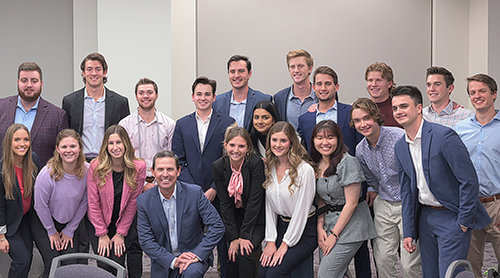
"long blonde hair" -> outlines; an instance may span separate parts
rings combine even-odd
[[[109,137],[113,134],[117,134],[121,139],[125,149],[123,157],[125,181],[133,191],[138,185],[135,179],[137,174],[137,170],[133,161],[138,159],[135,155],[135,151],[131,143],[128,133],[122,126],[116,125],[112,125],[106,130],[97,160],[98,165],[95,170],[93,178],[96,183],[98,182],[98,187],[102,188],[106,182],[106,176],[112,171],[112,159],[108,151],[108,147]]]
[[[271,136],[275,133],[284,132],[290,142],[290,148],[287,155],[290,165],[289,174],[291,181],[288,187],[290,194],[294,194],[293,186],[299,187],[303,184],[296,184],[296,180],[298,175],[297,170],[300,163],[304,161],[310,164],[317,173],[317,166],[311,159],[306,150],[300,143],[295,130],[292,125],[287,122],[280,121],[273,125],[269,131],[266,142],[266,146],[265,173],[266,179],[263,185],[266,189],[271,183],[272,170],[278,161],[278,157],[275,156],[270,147]]]
[[[71,129],[64,129],[57,135],[56,142],[56,146],[59,147],[60,142],[65,138],[70,137],[75,139],[78,143],[80,149],[79,154],[76,165],[76,176],[79,180],[83,177],[86,171],[85,162],[85,158],[83,150],[83,142],[79,134],[75,130]],[[47,162],[47,167],[51,168],[50,169],[50,177],[56,181],[60,181],[64,176],[64,172],[62,160],[59,152],[55,148],[53,157]]]
[[[7,130],[3,142],[3,153],[4,151],[3,162],[2,175],[5,191],[5,198],[9,200],[15,200],[13,192],[16,182],[16,178],[14,160],[14,153],[12,149],[12,145],[13,137],[15,132],[22,129],[26,131],[30,141],[30,145],[23,159],[23,180],[24,194],[23,199],[32,196],[35,178],[38,170],[36,165],[34,164],[32,155],[31,138],[28,128],[21,124],[12,124]]]

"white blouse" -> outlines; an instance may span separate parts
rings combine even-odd
[[[293,193],[292,196],[288,188],[291,180],[287,169],[281,182],[278,182],[275,166],[272,170],[271,182],[266,189],[266,220],[265,241],[270,242],[275,242],[277,237],[277,232],[276,227],[279,215],[291,218],[287,231],[284,235],[283,240],[289,247],[293,247],[299,242],[306,225],[308,215],[315,210],[313,203],[316,191],[315,171],[306,161],[302,161],[297,168],[298,176],[297,174],[296,185],[292,186]]]

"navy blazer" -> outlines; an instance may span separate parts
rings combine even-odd
[[[117,93],[105,88],[105,130],[112,125],[118,124],[120,120],[124,118],[130,114],[128,99],[126,97],[122,96]],[[85,87],[65,96],[62,101],[62,107],[68,115],[70,128],[74,129],[80,134],[82,134],[83,126],[83,122]]]
[[[226,129],[234,123],[234,119],[228,116],[213,111],[206,136],[203,152],[201,152],[196,117],[196,112],[183,117],[177,121],[172,140],[172,151],[178,156],[181,167],[181,173],[178,179],[185,182],[200,185],[205,193],[210,188],[215,188],[213,182],[211,169],[213,162],[222,156],[223,152],[223,143]]]
[[[221,239],[224,233],[224,225],[218,213],[205,196],[199,186],[178,181],[175,186],[176,194],[176,215],[178,247],[180,253],[191,252],[197,255],[202,261],[207,262],[210,258],[213,249]],[[151,259],[151,277],[169,277],[170,265],[175,256],[172,252],[169,234],[170,229],[168,223],[161,201],[158,186],[156,186],[142,194],[137,198],[138,220],[137,230],[138,229],[139,242],[143,250]],[[205,235],[202,229],[202,223],[209,229]]]
[[[289,94],[292,88],[292,85],[288,87],[283,89],[278,92],[273,96],[273,100],[276,105],[278,109],[278,112],[280,116],[283,121],[287,121],[287,107]]]
[[[452,129],[439,124],[432,123],[424,120],[422,130],[421,140],[422,156],[422,165],[425,178],[431,192],[441,204],[458,215],[457,227],[450,227],[450,229],[457,228],[459,224],[472,229],[480,229],[491,222],[490,218],[478,198],[479,186],[477,176],[466,147],[457,134]],[[408,144],[404,135],[395,145],[396,162],[398,169],[398,175],[401,186],[403,227],[404,237],[419,238],[418,232],[420,208],[418,198],[418,191],[415,171]]]
[[[258,102],[266,100],[272,101],[272,96],[263,93],[257,90],[253,90],[250,86],[249,88],[247,96],[244,120],[244,128],[250,131],[250,126],[252,121],[253,115],[253,109]],[[216,97],[216,98],[213,104],[213,109],[218,112],[225,115],[229,116],[230,108],[230,103],[232,94],[232,90],[224,93]]]
[[[33,125],[30,132],[32,146],[32,150],[38,154],[40,161],[40,165],[44,166],[48,160],[52,157],[55,147],[56,138],[59,132],[64,129],[69,128],[68,121],[68,117],[65,111],[40,97],[40,99]],[[17,95],[15,96],[11,96],[0,100],[0,138],[3,140],[8,127],[14,123],[18,97]],[[0,157],[3,157],[3,147],[0,145]]]
[[[343,136],[344,142],[348,147],[351,155],[355,156],[356,146],[364,137],[360,134],[353,128],[349,126],[350,118],[350,112],[351,106],[338,102],[337,105],[337,119],[336,123],[340,126]],[[304,144],[309,153],[311,153],[311,140],[313,129],[316,124],[316,112],[307,112],[299,117],[299,125],[297,130],[301,137]]]

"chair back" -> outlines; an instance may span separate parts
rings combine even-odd
[[[469,261],[465,260],[455,260],[455,261],[451,263],[447,269],[445,276],[445,278],[475,278],[475,276],[473,272],[472,267]],[[461,269],[459,268],[464,268],[464,270],[459,272],[456,276],[453,276],[455,272],[456,271]]]
[[[55,257],[52,261],[49,276],[49,278],[116,278],[114,277],[122,278],[127,278],[127,273],[125,268],[116,262],[108,258],[93,254],[85,253],[72,253],[70,254],[66,254]],[[92,259],[116,269],[116,276],[105,270],[96,266],[81,264],[73,264],[61,266],[62,263],[69,260],[77,260],[79,259]]]

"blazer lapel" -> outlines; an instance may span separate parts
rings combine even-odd
[[[433,136],[432,132],[432,128],[424,121],[423,124],[421,137],[422,159],[422,163],[423,171],[430,190],[431,186],[429,176],[429,167],[430,149],[430,145],[432,141]]]
[[[7,126],[4,128],[6,129],[12,124],[15,122],[15,116],[17,105],[18,96],[13,96],[8,99],[8,101],[11,103],[5,107],[2,107],[3,110],[4,108],[7,112],[6,113],[7,117],[6,118],[6,122]]]
[[[252,117],[253,109],[256,103],[255,102],[255,93],[250,87],[247,96],[247,100],[245,110],[244,124],[244,128],[248,129],[250,124],[248,121],[252,119]]]
[[[31,140],[34,141],[41,126],[48,111],[46,110],[47,105],[44,100],[41,97],[40,99],[33,125],[30,132],[31,134]]]
[[[217,127],[220,121],[219,114],[213,113],[212,113],[212,114],[206,136],[203,151],[205,151],[208,144],[209,144],[213,134]]]
[[[160,223],[163,229],[161,229],[167,233],[169,232],[168,222],[165,215],[164,211],[163,206],[161,203],[161,199],[157,188],[153,188],[154,191],[152,195],[152,200],[151,200],[153,207],[155,210],[157,214]],[[168,235],[166,239],[169,239]],[[169,245],[167,246],[170,246],[170,242]]]
[[[112,113],[113,110],[114,112],[114,107],[113,94],[109,94],[108,91],[108,90],[105,86],[105,92],[106,96],[105,101],[105,129],[110,126],[110,120]]]
[[[186,194],[183,188],[182,187],[181,182],[177,181],[176,184],[177,195],[176,198],[176,206],[177,226],[177,238],[180,239],[181,237],[181,230],[185,204]]]
[[[194,112],[194,113],[190,115],[188,127],[191,135],[192,135],[193,142],[195,146],[198,153],[201,153],[198,130],[197,125],[196,116],[196,112]],[[189,147],[189,145],[185,146],[188,147]]]

